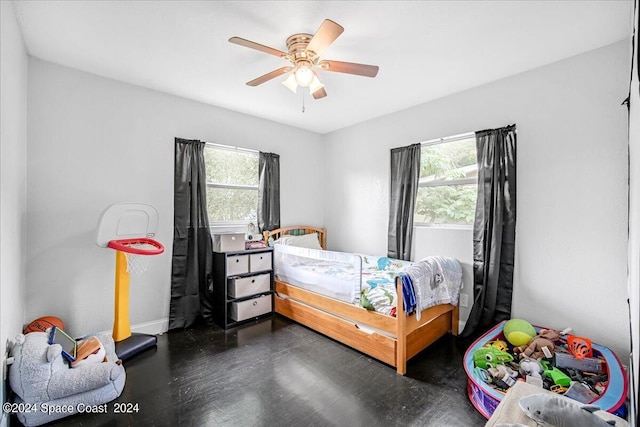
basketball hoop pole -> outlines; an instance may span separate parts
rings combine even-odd
[[[115,343],[125,340],[131,336],[129,313],[130,276],[127,267],[127,257],[125,253],[116,249],[115,287],[115,306],[114,323],[112,333]]]
[[[116,353],[120,359],[125,360],[148,348],[155,347],[157,343],[157,337],[153,335],[137,333],[131,334],[129,314],[130,276],[134,262],[142,257],[156,255],[163,252],[164,248],[160,243],[148,238],[135,238],[131,239],[112,240],[107,245],[116,251],[115,284],[115,303],[114,324],[112,333],[115,343]]]

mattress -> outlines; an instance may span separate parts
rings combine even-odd
[[[353,304],[359,300],[362,260],[359,255],[353,254],[304,248],[286,245],[274,244],[274,273],[276,279],[307,290],[345,302]]]
[[[396,297],[395,277],[413,263],[377,256],[310,249],[276,244],[274,248],[274,271],[276,279],[319,294],[385,314],[394,316],[397,304]]]

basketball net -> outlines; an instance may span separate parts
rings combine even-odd
[[[149,264],[150,256],[130,253],[125,253],[127,261],[127,271],[131,274],[136,276],[140,276],[144,274],[147,270]],[[128,245],[128,246],[145,250],[149,250],[156,249],[156,247],[152,245],[145,243],[136,243]]]

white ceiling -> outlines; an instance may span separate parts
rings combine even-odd
[[[627,38],[631,33],[632,0],[577,1],[178,1],[14,1],[15,10],[29,52],[32,56],[107,77],[321,133],[325,133],[537,67]],[[227,42],[236,35],[286,52],[285,40],[289,35],[301,32],[314,33],[326,17],[344,26],[345,31],[321,56],[326,59],[379,65],[380,70],[376,79],[337,73],[319,72],[328,96],[318,101],[304,95],[306,113],[301,112],[303,96],[293,94],[280,83],[285,77],[275,79],[256,87],[245,86],[247,81],[288,64],[285,60]]]

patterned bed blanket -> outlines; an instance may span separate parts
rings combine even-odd
[[[360,297],[360,305],[366,309],[376,311],[386,315],[395,316],[397,304],[396,295],[395,278],[413,264],[412,262],[393,259],[386,257],[381,257],[366,255],[360,255],[362,259],[362,277]]]
[[[461,265],[457,259],[437,256],[433,256],[425,258],[406,269],[405,274],[411,284],[408,290],[413,290],[415,297],[415,305],[416,317],[419,321],[421,311],[429,307],[441,304],[447,304],[457,305],[461,288],[463,286]],[[408,291],[405,287],[404,291]]]
[[[391,316],[396,316],[397,299],[395,283],[395,278],[400,275],[403,279],[403,291],[404,305],[407,312],[416,311],[416,316],[419,321],[421,311],[429,307],[446,303],[457,305],[460,291],[462,287],[462,269],[460,264],[456,259],[435,256],[426,258],[416,263],[381,257],[362,255],[362,280],[360,298],[360,306]]]

